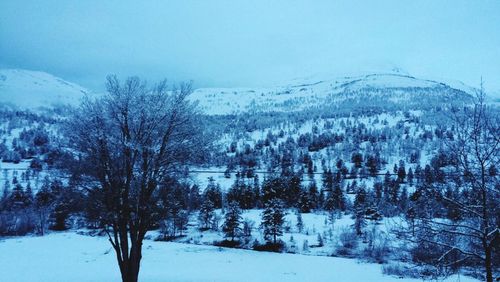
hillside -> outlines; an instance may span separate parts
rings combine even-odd
[[[458,103],[469,101],[475,89],[459,83],[445,83],[432,80],[422,79],[395,72],[397,73],[380,73],[330,78],[320,77],[294,80],[281,86],[249,88],[200,88],[195,90],[190,99],[198,102],[202,110],[208,115],[220,115],[263,112],[294,112],[313,109],[326,109],[330,111],[338,111],[341,107],[346,109],[381,107],[385,109],[393,108],[397,110],[426,108],[450,102]],[[0,103],[5,103],[23,108],[30,108],[49,107],[59,104],[76,105],[82,97],[91,92],[83,87],[44,72],[16,69],[0,69]]]
[[[69,82],[44,72],[16,69],[0,69],[0,102],[5,103],[23,108],[29,108],[50,107],[59,104],[77,104],[80,98],[89,93],[89,91],[75,83]]]
[[[311,78],[302,81],[297,80],[292,83],[282,86],[262,88],[203,88],[195,90],[190,98],[199,102],[203,110],[208,114],[217,115],[259,112],[293,112],[310,109],[325,108],[335,109],[344,104],[350,108],[358,106],[363,107],[381,106],[386,107],[390,105],[397,109],[410,108],[415,109],[432,107],[444,103],[459,102],[469,102],[474,89],[459,83],[448,84],[431,80],[421,79],[397,73],[389,73],[385,74],[370,74],[358,76],[341,77],[334,79],[317,79]]]

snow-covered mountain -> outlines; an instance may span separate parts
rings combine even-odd
[[[378,106],[411,109],[418,109],[422,107],[431,107],[445,103],[469,101],[475,90],[461,83],[444,83],[433,80],[421,79],[402,73],[394,72],[346,76],[335,78],[316,77],[304,79],[296,79],[281,86],[249,88],[197,88],[190,97],[193,101],[197,101],[204,112],[211,115],[217,115],[259,112],[290,112],[313,109],[351,109]],[[60,104],[77,104],[82,97],[91,92],[81,86],[44,72],[16,69],[0,69],[0,103],[5,103],[24,108],[48,107]]]
[[[250,88],[203,88],[195,90],[190,98],[197,101],[206,113],[215,115],[240,113],[245,112],[268,112],[273,111],[286,112],[325,107],[337,107],[344,103],[348,103],[350,107],[360,106],[393,105],[400,105],[408,108],[426,106],[434,106],[442,103],[459,102],[468,102],[475,89],[459,83],[444,83],[432,80],[416,78],[412,76],[395,73],[379,74],[343,77],[332,79],[316,79],[312,78],[276,87]]]
[[[86,94],[90,92],[86,89],[74,83],[69,82],[44,72],[16,69],[0,69],[0,103],[5,103],[24,108],[28,108],[49,107],[58,104],[75,104]]]

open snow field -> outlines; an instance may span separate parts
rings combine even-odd
[[[140,281],[357,281],[402,281],[396,277],[384,276],[380,265],[360,263],[355,260],[327,257],[270,253],[175,243],[145,241],[143,249],[143,258],[140,275]],[[119,281],[120,277],[113,250],[105,237],[94,237],[79,235],[73,232],[52,233],[43,237],[8,238],[0,241],[0,271],[3,281],[51,281]],[[465,277],[453,277],[446,281],[476,281]]]

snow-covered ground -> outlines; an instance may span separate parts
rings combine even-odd
[[[69,82],[44,72],[24,70],[22,69],[0,69],[0,102],[9,103],[24,108],[50,107],[54,104],[69,104],[76,105],[82,97],[90,92],[88,90],[74,83]]]
[[[259,252],[188,244],[145,241],[143,248],[143,258],[140,275],[140,281],[347,281],[402,281],[396,277],[384,276],[380,265],[361,263],[352,259]],[[63,281],[120,281],[120,276],[113,251],[105,237],[94,237],[79,235],[73,232],[52,233],[43,237],[33,237],[11,238],[0,241],[0,271],[3,281],[48,281],[52,282]],[[446,281],[476,281],[466,277],[452,277]]]
[[[399,73],[379,73],[354,76],[331,78],[310,78],[302,81],[298,80],[283,86],[260,88],[197,88],[190,97],[193,101],[198,101],[201,108],[208,114],[215,115],[232,114],[246,112],[266,112],[270,111],[285,112],[299,111],[323,104],[327,102],[339,102],[348,98],[359,99],[359,97],[343,96],[342,94],[371,89],[385,90],[390,89],[430,89],[444,87],[468,93],[474,89],[459,83],[451,83],[451,85],[431,80],[421,79]],[[395,102],[404,102],[412,99],[412,95],[403,91],[395,91],[389,99]],[[383,91],[376,95],[384,95]]]

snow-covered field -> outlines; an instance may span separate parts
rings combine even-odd
[[[143,257],[140,276],[140,281],[354,281],[402,281],[396,277],[382,275],[381,265],[360,263],[355,260],[327,257],[270,253],[175,243],[145,241],[143,248]],[[8,238],[0,241],[0,271],[3,281],[48,281],[52,282],[63,281],[120,281],[120,276],[113,251],[105,237],[94,237],[79,235],[73,232],[63,232],[41,237]],[[452,277],[446,281],[476,281],[465,277]]]

